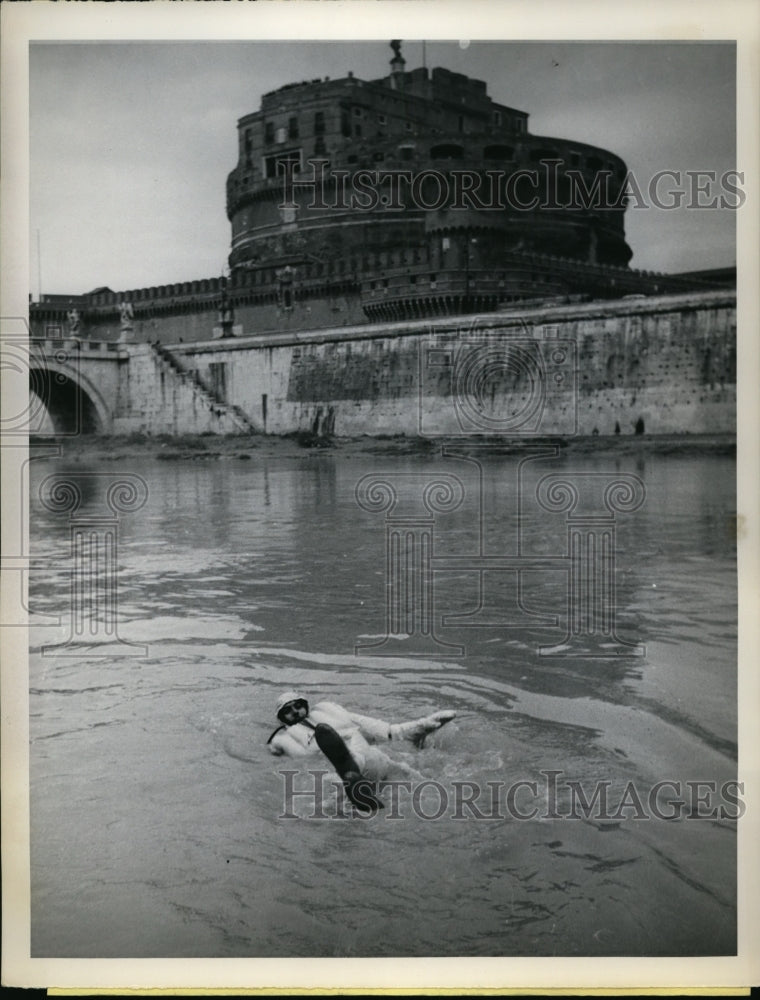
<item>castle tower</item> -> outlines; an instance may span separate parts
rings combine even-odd
[[[407,72],[400,41],[393,40],[389,76],[365,82],[354,76],[289,84],[263,96],[260,109],[238,121],[239,159],[227,182],[227,212],[233,229],[229,263],[234,284],[254,282],[283,302],[282,269],[290,268],[289,302],[307,296],[342,296],[361,303],[365,317],[375,320],[498,307],[505,302],[575,292],[614,294],[615,281],[603,269],[626,267],[632,255],[625,239],[622,190],[627,172],[625,163],[611,152],[584,143],[531,135],[526,112],[492,101],[483,82],[445,69],[420,67]],[[596,192],[580,210],[577,201]]]

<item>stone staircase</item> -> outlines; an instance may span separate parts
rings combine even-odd
[[[159,365],[163,366],[192,390],[224,424],[233,426],[234,430],[240,433],[257,433],[256,429],[241,408],[233,404],[229,404],[220,398],[199,376],[197,372],[184,368],[178,359],[170,350],[160,343],[154,343],[150,345]]]

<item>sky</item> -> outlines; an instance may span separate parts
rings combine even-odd
[[[81,294],[101,285],[123,290],[219,275],[226,265],[231,233],[225,210],[225,180],[237,160],[237,119],[258,109],[262,94],[283,84],[326,76],[372,79],[387,75],[392,52],[387,42],[55,42],[30,44],[30,273],[33,292]],[[731,43],[507,42],[403,41],[407,71],[425,62],[485,80],[492,99],[529,113],[530,133],[589,142],[621,156],[644,189],[657,171],[736,170],[735,49]],[[668,211],[651,206],[626,211],[626,235],[634,254],[631,267],[670,272],[735,264],[735,211],[692,207]]]

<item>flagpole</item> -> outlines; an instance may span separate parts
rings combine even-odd
[[[38,280],[38,301],[42,302],[41,273],[41,266],[40,243],[40,230],[36,229],[37,243],[37,254],[38,262],[37,260]]]

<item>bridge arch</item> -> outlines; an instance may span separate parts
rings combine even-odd
[[[29,389],[42,403],[49,418],[55,434],[104,434],[110,432],[112,425],[112,412],[94,383],[74,366],[46,358],[43,364],[31,364],[29,372]]]

